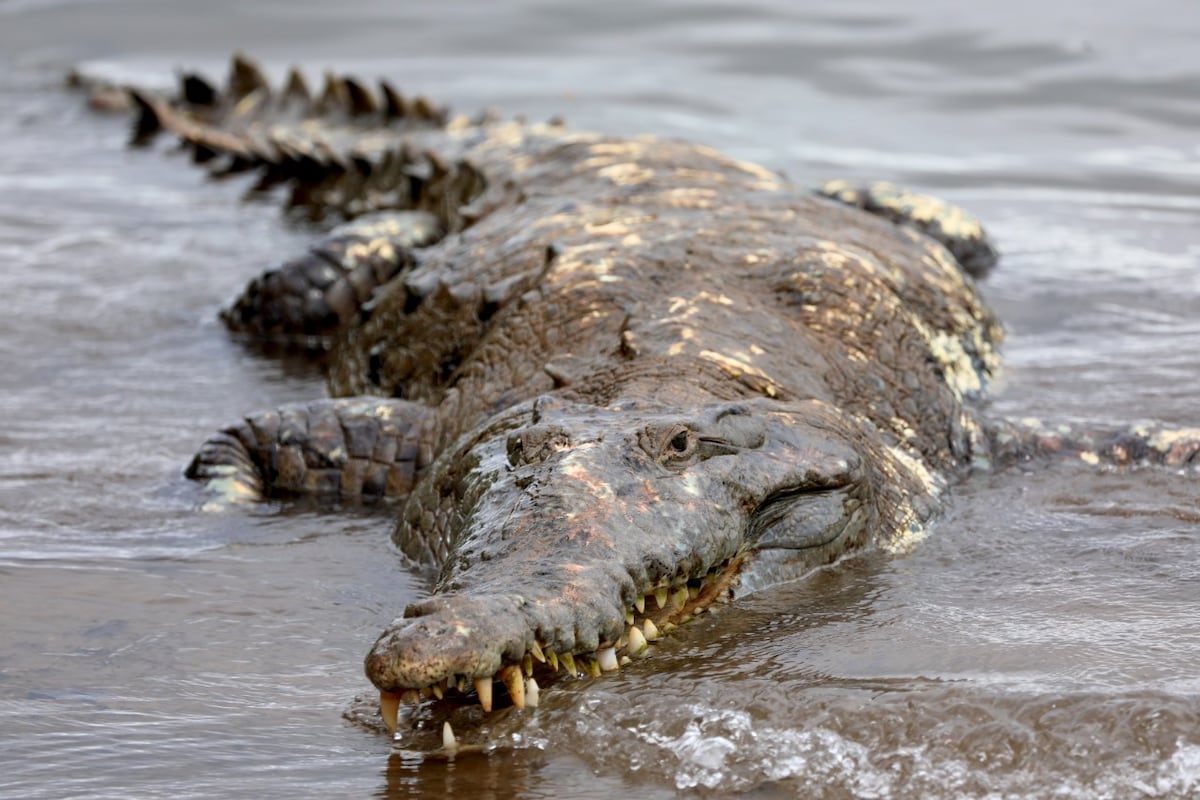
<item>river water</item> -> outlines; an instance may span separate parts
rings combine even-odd
[[[305,363],[268,360],[228,340],[214,314],[257,271],[300,249],[315,232],[285,220],[273,202],[243,201],[244,183],[208,181],[170,150],[126,151],[126,124],[91,112],[61,85],[67,68],[161,84],[180,66],[222,74],[228,52],[245,49],[278,76],[289,63],[387,77],[464,111],[484,106],[616,133],[650,132],[696,139],[811,183],[831,177],[888,178],[948,197],[980,214],[1005,254],[984,292],[1008,324],[1007,378],[993,402],[997,414],[1074,420],[1200,423],[1195,377],[1200,369],[1200,7],[1192,0],[1058,4],[1044,0],[783,2],[443,2],[432,4],[122,0],[0,0],[0,525],[0,797],[551,797],[700,794],[763,797],[1185,798],[1200,791],[1200,476],[1152,470],[1109,472],[1064,465],[993,475],[956,490],[949,514],[911,557],[857,559],[694,622],[620,675],[559,685],[526,720],[501,720],[497,753],[441,763],[390,756],[390,742],[342,721],[349,699],[367,688],[358,664],[373,636],[426,587],[401,568],[383,517],[332,516],[268,506],[249,512],[205,513],[180,470],[204,435],[246,411],[321,394],[321,374]]]

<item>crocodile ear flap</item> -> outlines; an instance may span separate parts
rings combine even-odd
[[[766,440],[765,422],[762,416],[754,414],[746,405],[730,405],[722,408],[717,412],[711,422],[706,423],[699,432],[701,440],[719,441],[733,448],[741,450],[761,447]]]

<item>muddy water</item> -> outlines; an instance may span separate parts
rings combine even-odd
[[[388,76],[465,110],[486,104],[539,118],[562,112],[577,127],[688,136],[811,182],[833,176],[893,178],[950,197],[983,215],[1007,256],[985,291],[1009,324],[1008,380],[994,403],[997,413],[1054,418],[1196,422],[1200,337],[1200,61],[1200,10],[1189,0],[1051,8],[1046,2],[783,3],[444,3],[400,10],[385,2],[194,3],[0,0],[0,414],[0,797],[535,797],[749,791],[756,797],[1188,797],[1200,793],[1200,491],[1197,476],[1060,467],[994,476],[961,488],[947,517],[911,557],[857,559],[698,621],[619,676],[559,687],[527,721],[498,720],[499,753],[441,765],[389,757],[390,743],[341,721],[348,699],[365,688],[358,663],[374,633],[425,587],[400,568],[381,518],[331,517],[271,507],[241,514],[202,514],[179,469],[206,432],[246,410],[319,394],[321,377],[306,365],[265,360],[230,343],[213,318],[252,273],[300,247],[314,232],[284,221],[270,202],[240,202],[244,185],[207,182],[169,153],[128,153],[122,124],[87,113],[59,84],[68,65],[155,82],[181,64],[218,70],[230,49],[247,49],[278,73],[289,62]]]

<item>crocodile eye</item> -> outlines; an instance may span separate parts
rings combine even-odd
[[[675,425],[660,433],[655,449],[656,453],[656,458],[659,462],[676,469],[688,466],[698,455],[697,448],[698,440],[694,432],[686,425]]]
[[[667,433],[667,437],[661,451],[663,460],[678,466],[682,466],[691,461],[696,454],[695,450],[696,440],[692,432],[688,428],[684,427]]]

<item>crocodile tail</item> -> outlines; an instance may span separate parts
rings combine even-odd
[[[256,64],[240,55],[234,57],[224,89],[195,74],[185,74],[173,99],[137,87],[125,89],[136,112],[132,140],[135,145],[145,145],[162,133],[174,135],[191,150],[194,160],[216,176],[253,172],[260,175],[256,190],[289,184],[291,205],[311,207],[320,213],[334,211],[350,217],[381,208],[425,208],[468,204],[482,187],[475,172],[411,143],[414,138],[446,128],[449,112],[423,97],[407,98],[386,81],[374,89],[349,76],[327,73],[322,91],[313,94],[301,73],[293,69],[280,88],[273,87]],[[427,191],[427,184],[448,178],[461,192],[450,191],[445,199]],[[422,204],[421,195],[431,195],[431,202]]]
[[[433,414],[428,407],[409,401],[362,397],[323,400],[289,405],[251,416],[213,435],[201,447],[185,472],[188,478],[202,482],[219,501],[215,504],[255,502],[271,497],[309,497],[323,502],[362,503],[403,500],[432,458]]]
[[[230,142],[220,134],[228,134],[250,145],[255,138],[268,136],[272,126],[287,127],[297,138],[306,135],[302,129],[317,129],[336,135],[346,155],[365,140],[378,138],[383,131],[400,132],[443,128],[449,119],[448,111],[424,97],[407,98],[384,80],[373,90],[351,76],[326,73],[322,92],[314,95],[301,72],[292,68],[281,87],[274,88],[256,63],[240,54],[233,56],[224,89],[196,73],[183,73],[177,95],[169,100],[135,87],[128,89],[137,106],[138,116],[134,142],[143,144],[160,131],[174,133],[196,149],[214,146],[218,153]]]

